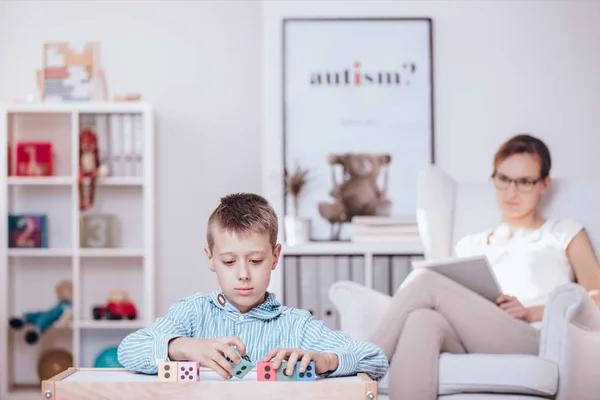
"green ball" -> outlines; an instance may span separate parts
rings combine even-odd
[[[120,364],[118,360],[117,347],[112,347],[104,350],[98,355],[95,361],[94,368],[124,368],[123,364]]]

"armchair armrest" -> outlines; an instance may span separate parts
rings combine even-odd
[[[597,375],[600,370],[600,310],[586,291],[579,284],[569,283],[559,287],[551,294],[545,308],[542,323],[539,356],[555,363],[559,370],[559,382],[556,400],[576,399],[581,400],[590,400],[600,398],[600,380]]]

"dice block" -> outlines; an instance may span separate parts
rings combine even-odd
[[[254,365],[250,359],[247,355],[242,357],[236,347],[232,348],[236,354],[241,358],[241,362],[237,364],[230,359],[226,356],[227,361],[231,363],[231,364],[235,366],[235,370],[229,374],[232,376],[241,379],[249,372],[253,369]]]
[[[115,241],[117,223],[116,220],[116,216],[112,214],[88,214],[81,217],[80,222],[80,246],[83,248],[112,248],[116,246]]]
[[[177,374],[178,362],[160,362],[158,366],[158,377],[159,381],[164,381],[177,382],[178,379]]]
[[[18,142],[15,149],[16,155],[16,176],[53,176],[53,146],[51,142]]]
[[[273,362],[268,362],[261,361],[257,363],[257,381],[277,381],[277,371],[273,367]]]
[[[290,376],[286,375],[285,371],[288,365],[287,361],[283,361],[277,370],[276,375],[276,380],[279,381],[295,381],[296,379],[296,372],[297,371],[293,370]]]
[[[187,362],[179,361],[177,368],[177,379],[179,382],[194,381],[200,381],[200,364],[197,362]]]
[[[304,372],[300,372],[300,366],[301,362],[297,362],[295,370],[296,380],[299,381],[312,381],[316,380],[316,373],[314,361],[310,361],[306,368]]]
[[[8,219],[9,241],[9,247],[14,248],[22,248],[26,247],[37,248],[48,248],[47,225],[47,217],[43,214],[9,214]]]

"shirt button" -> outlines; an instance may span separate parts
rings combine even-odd
[[[240,321],[243,321],[244,320],[244,316],[242,315],[240,315],[239,318]]]

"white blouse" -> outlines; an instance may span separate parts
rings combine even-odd
[[[566,253],[567,246],[584,226],[571,219],[556,220],[548,219],[538,230],[523,230],[517,231],[509,238],[509,228],[505,225],[501,225],[492,231],[486,231],[466,236],[459,240],[455,249],[456,255],[460,257],[466,257],[478,255],[485,255],[488,259],[495,275],[503,292],[508,295],[514,296],[526,307],[545,304],[549,294],[557,287],[563,284],[574,280],[574,274]]]

